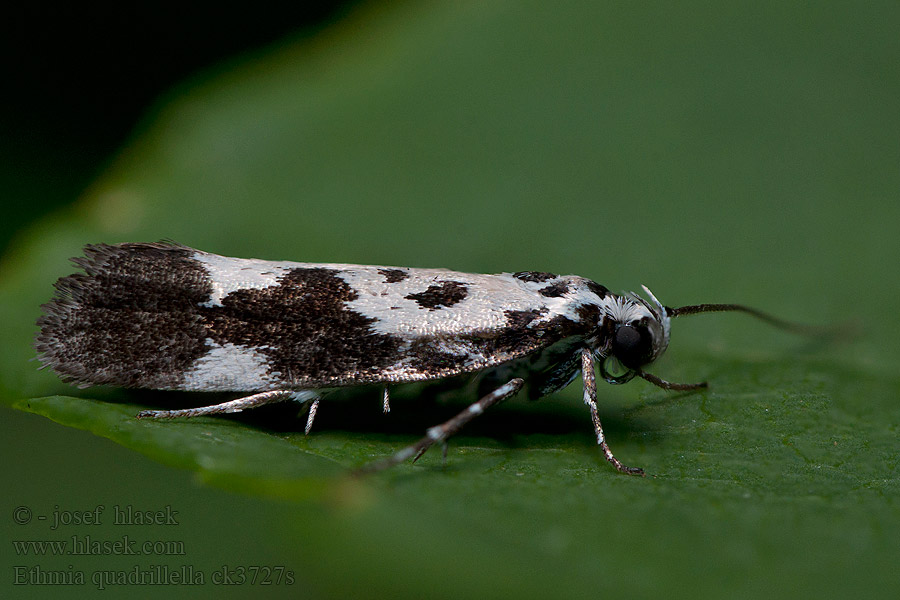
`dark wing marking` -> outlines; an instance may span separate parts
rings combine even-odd
[[[453,281],[443,281],[436,284],[430,285],[427,289],[419,293],[408,294],[405,298],[416,301],[419,306],[431,310],[435,310],[445,307],[449,307],[465,299],[468,293],[468,289],[465,284]]]
[[[63,380],[84,386],[91,384],[110,384],[129,387],[167,388],[176,383],[179,375],[207,352],[205,345],[206,330],[196,310],[197,304],[209,298],[211,289],[205,270],[189,257],[194,251],[184,246],[157,244],[90,245],[85,248],[85,256],[72,261],[86,271],[61,278],[55,285],[57,292],[53,300],[42,307],[44,313],[37,322],[40,329],[34,345],[42,362],[56,371]]]

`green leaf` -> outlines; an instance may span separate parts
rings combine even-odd
[[[282,539],[322,593],[402,597],[596,597],[896,597],[900,531],[898,452],[900,342],[896,333],[900,206],[897,201],[900,77],[896,65],[896,7],[805,7],[807,13],[726,6],[606,5],[602,8],[494,3],[450,3],[434,6],[372,4],[310,40],[289,41],[174,90],[127,149],[73,209],[34,225],[4,259],[0,284],[0,388],[6,405],[94,433],[223,489],[252,497],[262,515],[288,503],[288,521],[258,529],[259,539]],[[304,437],[297,407],[273,407],[254,414],[167,422],[138,421],[132,416],[146,406],[204,399],[97,389],[73,390],[32,362],[33,324],[57,277],[72,272],[66,260],[88,242],[150,241],[163,238],[233,256],[311,261],[436,266],[479,272],[538,270],[579,273],[617,290],[647,284],[667,305],[737,301],[816,325],[850,322],[856,335],[830,345],[799,339],[739,315],[698,316],[675,322],[670,351],[652,370],[670,381],[710,380],[709,392],[672,395],[641,382],[601,389],[602,415],[612,449],[624,463],[646,469],[646,479],[618,476],[599,455],[577,385],[535,404],[516,398],[485,414],[451,442],[446,466],[434,449],[420,461],[360,480],[348,476],[351,468],[401,448],[475,399],[461,392],[438,401],[420,388],[399,391],[391,414],[381,416],[377,390],[351,391],[323,404],[313,434]]]
[[[136,411],[133,406],[80,398],[55,396],[18,401],[13,404],[14,408],[42,415],[64,425],[86,430],[138,451],[167,465],[194,470],[205,480],[214,483],[220,481],[232,488],[253,493],[284,494],[299,497],[315,496],[323,492],[322,480],[342,473],[339,465],[292,443],[284,437],[267,433],[224,419],[197,419],[193,421],[141,421],[135,418]]]

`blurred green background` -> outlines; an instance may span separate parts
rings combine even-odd
[[[61,588],[27,583],[44,572],[84,573],[86,582],[63,587],[67,593],[96,594],[96,577],[166,568],[202,575],[209,586],[219,571],[249,579],[215,587],[220,596],[345,597],[589,597],[897,597],[900,526],[897,434],[900,420],[897,321],[900,197],[900,47],[897,4],[601,4],[368,2],[273,18],[274,27],[221,28],[224,42],[181,53],[164,76],[136,92],[104,132],[90,139],[87,113],[36,102],[13,102],[4,119],[4,221],[14,223],[0,267],[0,394],[3,400],[3,586],[16,597],[46,597]],[[798,321],[850,325],[846,338],[830,346],[790,336],[738,315],[703,316],[675,323],[670,351],[653,369],[668,380],[710,380],[708,393],[668,394],[642,382],[601,388],[602,416],[617,457],[650,473],[644,480],[616,475],[596,449],[578,385],[534,404],[516,398],[485,415],[451,443],[446,467],[437,452],[368,480],[349,480],[346,469],[398,449],[472,400],[463,394],[436,399],[418,389],[399,390],[390,416],[381,416],[377,389],[343,393],[322,405],[313,435],[303,437],[295,407],[277,406],[246,415],[172,423],[136,422],[140,407],[206,402],[201,396],[75,388],[36,368],[30,344],[40,306],[85,242],[151,241],[162,237],[222,254],[257,258],[445,267],[476,272],[543,270],[584,275],[619,291],[647,284],[666,305],[738,300]],[[26,542],[73,538],[180,541],[176,555],[25,555]],[[177,525],[115,525],[113,506],[178,511]],[[185,596],[196,587],[127,582],[107,587],[136,597]],[[70,524],[51,529],[54,514],[85,513],[102,505],[102,525]],[[269,567],[272,585],[248,578]],[[273,582],[279,566],[291,572],[291,581]]]

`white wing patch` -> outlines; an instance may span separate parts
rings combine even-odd
[[[209,274],[213,290],[209,300],[199,305],[206,307],[222,307],[222,300],[228,295],[236,291],[247,289],[261,289],[278,285],[278,279],[290,270],[298,265],[292,263],[267,261],[254,259],[237,259],[200,252],[196,252],[193,258],[205,267]]]
[[[566,311],[569,302],[562,298],[545,298],[528,288],[527,284],[508,274],[487,275],[463,273],[440,269],[404,269],[408,277],[389,284],[379,270],[387,267],[353,267],[336,273],[359,294],[356,299],[346,304],[349,309],[375,320],[371,327],[377,333],[407,337],[462,333],[506,327],[508,319],[505,311],[526,311],[547,308],[551,315]],[[446,282],[455,282],[465,287],[466,296],[457,302],[431,310],[422,306],[412,295],[424,293],[430,286],[438,286]]]
[[[184,374],[184,383],[178,389],[202,391],[254,391],[277,389],[282,385],[279,373],[269,374],[268,369],[267,358],[255,349],[230,343],[221,345],[207,339],[208,353],[195,361],[191,370]]]

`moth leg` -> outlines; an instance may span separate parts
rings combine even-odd
[[[145,418],[163,419],[186,418],[226,413],[234,413],[268,404],[294,399],[304,401],[310,399],[312,392],[306,391],[272,390],[240,398],[219,404],[196,408],[173,410],[147,410],[139,412],[136,416],[140,419]]]
[[[619,472],[628,474],[644,476],[644,469],[625,466],[615,457],[607,445],[599,417],[596,400],[597,394],[593,355],[588,348],[583,348],[582,353],[582,373],[584,390],[583,395],[584,401],[589,407],[598,443],[606,458]]]
[[[430,428],[422,439],[387,458],[364,465],[358,469],[355,473],[367,473],[380,471],[405,461],[411,457],[415,461],[420,457],[433,445],[438,442],[443,443],[446,452],[446,440],[460,430],[468,423],[487,409],[513,395],[523,387],[524,381],[520,378],[514,378],[499,388],[481,398],[454,417],[439,425]]]
[[[316,396],[310,404],[308,412],[307,422],[304,431],[306,436],[308,435],[312,427],[317,411],[320,399]]]
[[[389,389],[386,385],[383,390],[383,413],[388,414],[390,411],[390,398]]]

